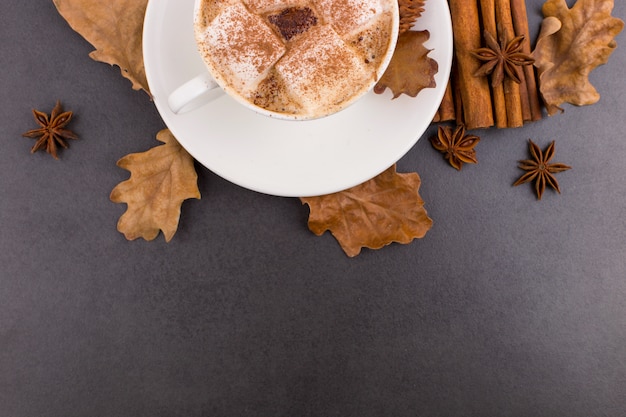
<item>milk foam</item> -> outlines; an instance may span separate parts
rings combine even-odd
[[[343,102],[355,95],[355,87],[367,84],[371,76],[357,54],[347,45],[343,41],[330,25],[319,25],[307,31],[307,36],[303,36],[296,40],[289,50],[276,65],[276,71],[284,79],[287,90],[298,100],[302,107],[312,114],[324,111],[328,106]]]
[[[354,97],[362,93],[377,78],[377,71],[389,45],[394,20],[390,5],[395,6],[396,0],[203,0],[200,15],[195,27],[199,49],[217,81],[232,87],[243,98],[270,111],[312,118],[339,110]],[[316,15],[316,22],[290,38],[281,37],[280,30],[269,22],[269,16],[294,7],[308,7]]]
[[[290,1],[282,0],[242,0],[251,12],[258,14],[264,14],[269,12],[273,12],[284,9],[288,7],[292,7],[303,6],[307,5],[307,2],[303,0],[288,0]]]
[[[249,12],[243,4],[237,3],[225,8],[216,18],[211,21],[200,37],[204,49],[202,53],[205,58],[211,60],[216,69],[221,69],[224,73],[225,82],[232,86],[243,95],[247,95],[254,91],[261,80],[266,77],[270,69],[287,50],[280,39],[267,25],[262,17]]]
[[[355,30],[366,23],[384,10],[383,3],[379,0],[315,0],[317,10],[325,21],[332,25],[339,35],[344,35]]]

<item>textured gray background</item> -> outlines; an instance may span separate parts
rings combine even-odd
[[[516,130],[479,132],[478,165],[455,172],[424,138],[397,164],[400,172],[418,171],[422,178],[421,194],[435,225],[424,239],[347,258],[329,233],[317,238],[305,227],[309,210],[296,199],[272,197],[242,189],[197,166],[202,199],[183,204],[180,227],[172,242],[127,242],[115,227],[126,206],[109,202],[109,192],[129,175],[114,164],[124,155],[156,146],[155,134],[165,126],[145,93],[133,91],[116,69],[88,58],[92,47],[68,26],[48,0],[4,0],[0,17],[0,417],[73,416],[291,416],[607,416],[626,416],[626,99],[626,41],[623,32],[617,39],[620,45],[609,62],[590,76],[603,97],[597,105],[581,108],[566,106],[565,113]],[[28,154],[32,141],[19,135],[33,126],[32,107],[50,112],[57,98],[77,115],[70,127],[82,137],[56,161],[44,153]],[[556,160],[574,168],[558,175],[563,194],[547,190],[543,200],[537,202],[529,186],[510,186],[521,173],[515,162],[527,156],[527,138],[533,138],[542,148],[556,139]],[[533,37],[539,30],[541,0],[527,1]],[[626,3],[616,0],[614,15],[626,19]]]

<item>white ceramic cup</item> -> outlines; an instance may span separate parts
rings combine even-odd
[[[328,113],[313,117],[271,111],[256,105],[240,95],[238,92],[226,85],[220,85],[211,74],[211,67],[203,60],[207,71],[200,74],[186,82],[174,90],[168,97],[168,104],[172,113],[181,114],[194,109],[222,96],[225,92],[244,106],[260,114],[280,119],[291,120],[303,120],[327,116],[332,113]],[[333,112],[335,113],[346,108],[371,91],[386,69],[393,55],[398,37],[399,23],[399,14],[397,2],[393,0],[390,4],[392,8],[392,23],[389,42],[384,57],[376,71],[376,75],[367,87],[344,102],[342,106]],[[194,9],[194,25],[200,10],[201,0],[195,0]]]

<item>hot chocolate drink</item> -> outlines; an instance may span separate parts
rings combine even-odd
[[[300,119],[316,118],[333,113],[345,107],[370,89],[387,66],[397,35],[397,0],[200,0],[194,24],[196,39],[200,53],[216,81],[232,95],[267,111]]]

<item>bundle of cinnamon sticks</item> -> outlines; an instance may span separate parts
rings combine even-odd
[[[455,121],[459,125],[464,125],[468,130],[495,126],[499,128],[518,127],[523,126],[524,122],[540,120],[542,116],[542,109],[538,91],[537,79],[532,65],[523,66],[520,74],[521,84],[506,76],[502,83],[491,86],[488,77],[474,76],[482,63],[470,53],[484,46],[484,38],[483,34],[486,30],[499,40],[510,40],[519,35],[525,35],[522,52],[530,55],[530,39],[525,0],[448,0],[451,14],[454,38],[454,50],[453,67],[444,98],[433,122]]]

